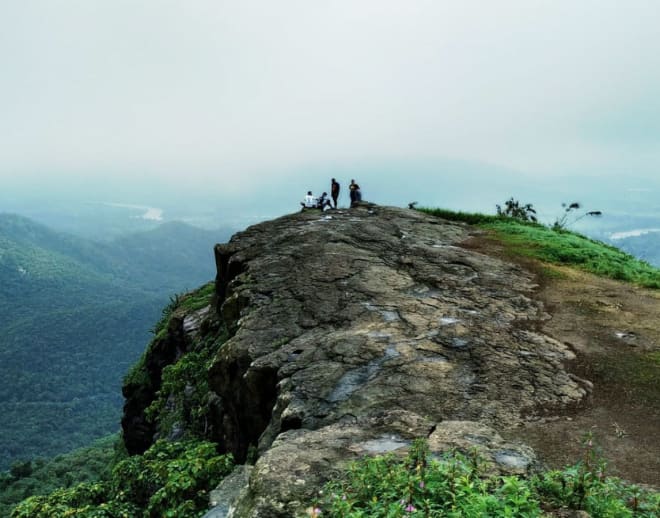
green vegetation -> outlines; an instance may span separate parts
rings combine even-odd
[[[651,288],[660,288],[660,270],[623,252],[619,249],[567,230],[555,230],[536,223],[512,217],[456,212],[440,209],[421,208],[419,210],[444,219],[469,223],[492,231],[493,235],[505,245],[506,251],[512,254],[530,257],[555,264],[569,265],[597,275],[625,281]]]
[[[215,282],[209,282],[192,292],[187,296],[182,298],[179,303],[180,308],[188,312],[196,311],[209,305],[215,292]]]
[[[102,243],[83,239],[53,231],[28,219],[13,215],[0,214],[0,360],[0,428],[0,471],[7,469],[13,462],[45,457],[72,450],[116,431],[123,401],[120,390],[122,377],[141,353],[150,338],[149,330],[172,293],[196,286],[214,276],[212,246],[227,237],[178,223],[166,224],[155,230]]]
[[[502,220],[502,216],[491,215],[480,213],[475,213],[459,211],[453,211],[448,209],[420,207],[416,210],[444,219],[451,221],[458,221],[474,225],[480,225],[498,222]]]
[[[602,211],[587,211],[577,212],[582,210],[581,204],[577,202],[573,202],[571,203],[562,203],[563,212],[561,216],[556,219],[552,226],[553,230],[559,230],[557,231],[565,230],[572,225],[586,217],[598,217],[602,216]]]
[[[504,209],[500,205],[496,205],[497,215],[503,217],[508,217],[525,221],[537,222],[536,211],[531,204],[521,204],[517,199],[516,201],[513,197],[505,202]]]
[[[231,455],[217,455],[215,444],[200,441],[170,442],[160,440],[142,455],[126,458],[115,465],[109,478],[103,481],[81,483],[72,487],[59,489],[46,496],[33,496],[20,503],[11,513],[11,518],[51,518],[69,516],[96,518],[108,517],[145,518],[166,517],[190,517],[202,515],[208,508],[208,489],[216,486],[233,468]]]
[[[646,518],[656,517],[660,511],[660,493],[646,491],[605,475],[605,463],[597,458],[592,441],[589,437],[585,443],[585,453],[582,461],[564,470],[553,470],[528,479],[515,476],[487,476],[484,472],[485,465],[475,452],[465,455],[455,452],[438,459],[432,458],[424,440],[414,441],[407,458],[401,460],[392,455],[366,458],[353,464],[342,478],[329,482],[325,487],[320,501],[311,506],[311,515],[347,518],[370,517],[462,517],[469,518],[478,516],[499,517],[539,517],[550,511],[560,509],[585,510],[593,517],[633,517]]]
[[[205,441],[209,431],[209,414],[211,410],[207,373],[212,359],[227,338],[227,334],[217,321],[212,319],[202,325],[197,336],[174,362],[163,369],[157,391],[147,411],[148,418],[156,424],[161,437],[171,437],[176,428],[177,442],[157,441],[143,454],[128,457],[123,449],[106,460],[105,469],[96,471],[94,477],[61,479],[56,476],[46,482],[27,487],[20,493],[13,483],[7,485],[13,496],[7,498],[3,516],[41,518],[68,516],[95,517],[195,517],[206,511],[208,506],[208,493],[232,468],[232,456],[218,454],[218,445]],[[214,284],[210,283],[191,293],[174,296],[162,312],[162,318],[154,330],[156,334],[142,357],[126,376],[125,382],[144,392],[149,392],[155,382],[147,371],[146,360],[156,347],[173,339],[168,333],[172,327],[171,321],[209,305],[214,294]],[[28,477],[30,467],[19,461],[5,479],[17,482],[16,472],[26,472],[21,477]],[[79,469],[72,461],[69,469]],[[12,504],[31,496],[12,508]]]
[[[10,471],[0,474],[0,516],[6,517],[10,515],[11,509],[19,502],[30,496],[50,493],[59,488],[68,488],[83,483],[93,483],[110,475],[110,466],[121,456],[119,447],[121,443],[118,435],[112,435],[99,440],[90,446],[57,456],[47,461],[42,459],[31,461],[17,461],[12,464]]]
[[[146,416],[151,422],[155,422],[161,435],[169,434],[175,424],[185,423],[184,435],[195,437],[203,437],[208,429],[208,416],[212,402],[208,399],[211,393],[208,383],[208,370],[218,350],[228,337],[224,330],[216,336],[210,335],[200,341],[193,350],[186,353],[175,363],[164,368],[162,375],[161,388],[156,394],[156,398],[146,410]]]
[[[165,367],[161,375],[160,386],[155,398],[146,410],[147,419],[156,424],[161,434],[168,435],[175,424],[186,423],[186,436],[203,437],[208,427],[207,418],[210,403],[207,372],[215,355],[228,336],[226,329],[204,329],[202,335],[195,342],[190,350],[186,352],[174,363]],[[131,368],[124,379],[124,386],[134,388],[151,388],[152,382],[147,371],[145,363],[157,341],[166,339],[171,319],[175,314],[187,314],[203,308],[209,305],[215,293],[215,284],[211,282],[192,292],[171,297],[168,305],[162,310],[161,319],[152,330],[155,336],[139,359]]]

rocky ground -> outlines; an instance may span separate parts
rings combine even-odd
[[[599,407],[606,406],[607,368],[594,377],[588,359],[591,350],[608,350],[611,342],[624,351],[657,349],[658,339],[655,323],[659,298],[629,287],[640,306],[625,310],[627,302],[609,294],[613,288],[603,281],[603,319],[595,319],[574,309],[584,295],[579,286],[593,279],[581,275],[578,282],[564,273],[550,283],[535,264],[519,264],[507,257],[479,231],[464,225],[442,221],[415,211],[366,205],[355,209],[325,212],[309,211],[257,225],[216,248],[221,315],[236,333],[223,347],[211,370],[211,388],[222,400],[220,420],[223,441],[239,460],[259,456],[245,488],[230,492],[237,501],[221,508],[235,507],[237,516],[294,516],[303,512],[325,479],[362,455],[404,450],[414,437],[428,437],[432,451],[477,448],[496,472],[525,473],[542,461],[559,462],[563,444],[572,462],[579,435],[592,426]],[[632,428],[617,406],[618,432],[613,423],[606,430],[632,440]],[[657,423],[657,401],[646,406],[644,412],[656,411],[648,421],[650,428]],[[615,324],[610,312],[632,315],[632,320]],[[642,482],[650,482],[658,466],[651,465]],[[642,451],[643,441],[631,445],[628,452]],[[555,293],[555,282],[563,287]]]

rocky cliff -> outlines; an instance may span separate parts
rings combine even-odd
[[[476,448],[490,464],[493,472],[524,473],[534,468],[536,456],[530,447],[503,439],[501,431],[519,426],[534,417],[577,405],[589,395],[592,384],[568,372],[564,364],[575,356],[564,343],[544,334],[542,328],[549,315],[532,295],[537,287],[533,275],[521,267],[461,245],[480,231],[411,211],[365,204],[355,209],[322,213],[309,211],[256,225],[234,236],[228,244],[215,246],[217,277],[211,306],[180,311],[170,321],[170,330],[155,341],[143,360],[141,375],[125,387],[124,436],[130,451],[143,451],[160,433],[180,434],[185,420],[161,431],[143,415],[160,389],[163,369],[186,353],[225,335],[207,372],[208,390],[203,433],[240,462],[255,462],[245,486],[235,477],[216,495],[219,500],[214,516],[224,516],[231,506],[235,516],[283,517],[301,515],[324,481],[361,455],[404,450],[415,437],[426,437],[433,451]],[[171,397],[165,407],[177,406],[177,398]]]

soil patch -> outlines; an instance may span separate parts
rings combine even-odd
[[[521,427],[503,431],[508,437],[523,440],[535,449],[545,463],[552,467],[562,467],[579,459],[583,452],[582,442],[587,433],[592,433],[608,464],[609,474],[619,476],[632,482],[660,486],[660,292],[592,275],[572,268],[550,265],[525,257],[520,257],[487,233],[477,235],[463,244],[467,248],[506,258],[535,273],[539,285],[536,295],[552,318],[540,323],[540,330],[569,345],[577,357],[567,365],[569,372],[593,383],[593,393],[579,407],[564,411],[548,410],[549,415],[531,420]]]

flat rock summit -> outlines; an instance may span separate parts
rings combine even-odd
[[[362,204],[354,209],[302,212],[252,226],[215,248],[217,269],[215,305],[181,317],[179,343],[168,348],[186,349],[205,320],[219,320],[231,332],[209,369],[209,386],[215,402],[212,436],[241,463],[253,463],[226,479],[212,496],[216,507],[206,516],[275,517],[304,516],[324,482],[364,455],[406,451],[414,438],[427,438],[431,452],[478,450],[493,473],[527,473],[537,468],[538,459],[532,447],[506,438],[503,431],[522,427],[527,421],[571,408],[590,397],[592,383],[568,372],[565,365],[576,356],[569,345],[542,332],[550,316],[533,292],[538,289],[533,274],[519,266],[461,245],[483,231],[463,224],[450,222],[413,210]],[[150,432],[141,427],[136,409],[124,417],[127,444]],[[134,403],[128,394],[127,409]]]

